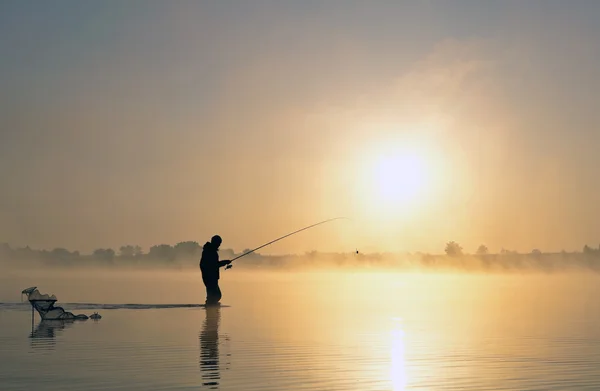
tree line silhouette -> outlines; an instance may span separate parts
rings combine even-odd
[[[236,263],[236,267],[267,267],[271,268],[308,267],[336,267],[345,266],[415,268],[461,270],[519,270],[532,269],[550,271],[578,268],[600,271],[600,247],[592,248],[586,244],[580,252],[542,253],[538,248],[526,253],[502,249],[497,253],[491,253],[486,245],[480,245],[473,254],[466,253],[461,245],[454,241],[446,242],[444,254],[410,253],[391,253],[387,252],[375,253],[326,253],[313,251],[302,254],[278,255],[265,255],[258,253],[253,253]],[[6,243],[0,244],[0,260],[17,265],[40,264],[50,266],[84,266],[89,265],[118,266],[197,266],[202,252],[202,246],[196,241],[183,241],[174,245],[162,244],[151,246],[146,253],[139,245],[123,245],[116,251],[111,248],[97,248],[88,255],[62,248],[47,250],[32,249],[28,246],[14,248]],[[220,249],[221,259],[229,259],[249,251],[248,249],[238,253],[231,249]]]
[[[151,246],[147,252],[144,252],[140,245],[123,245],[116,251],[111,248],[100,248],[96,249],[90,254],[83,254],[78,251],[73,251],[63,248],[55,248],[51,250],[44,250],[33,249],[28,246],[13,249],[10,245],[6,243],[0,244],[0,258],[17,261],[38,260],[46,261],[48,263],[71,263],[89,261],[98,261],[102,263],[112,263],[122,261],[126,261],[137,263],[146,261],[151,262],[174,262],[182,260],[199,259],[202,251],[202,247],[198,242],[192,241],[184,241],[174,245],[162,244]],[[220,252],[226,256],[230,256],[235,253],[229,249],[225,249]]]

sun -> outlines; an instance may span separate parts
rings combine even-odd
[[[374,191],[377,201],[382,202],[386,204],[412,201],[422,193],[426,183],[426,174],[425,165],[422,159],[415,154],[407,153],[399,153],[392,155],[385,155],[379,156],[376,160],[372,170]]]
[[[430,155],[425,149],[412,147],[412,145],[401,144],[395,146],[389,145],[364,156],[361,172],[362,178],[359,182],[359,198],[362,205],[361,210],[370,221],[381,223],[387,222],[395,224],[407,223],[421,214],[432,197],[434,179]]]

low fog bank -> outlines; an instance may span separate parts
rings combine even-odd
[[[582,252],[543,253],[537,250],[524,254],[505,250],[497,254],[489,254],[485,248],[480,247],[477,254],[464,254],[456,243],[450,242],[446,247],[445,254],[403,253],[323,253],[315,251],[309,253],[293,255],[268,255],[257,253],[250,254],[234,262],[235,269],[254,270],[316,270],[345,268],[362,270],[381,269],[400,271],[432,271],[505,273],[506,272],[552,272],[585,271],[596,272],[600,271],[600,248],[596,249],[585,246]],[[99,249],[90,254],[85,254],[60,248],[52,250],[36,250],[29,248],[12,248],[8,245],[0,245],[0,267],[5,270],[10,269],[64,268],[69,269],[89,268],[126,269],[156,269],[187,270],[192,268],[197,270],[202,248],[195,242],[181,242],[174,246],[166,245],[153,246],[148,253],[143,253],[138,246],[122,246],[118,253],[111,249]],[[221,259],[231,259],[248,251],[237,253],[230,249],[221,249],[220,254]]]

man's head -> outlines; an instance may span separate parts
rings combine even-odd
[[[211,238],[211,244],[212,244],[218,249],[222,242],[222,240],[220,236],[218,235],[216,235]]]

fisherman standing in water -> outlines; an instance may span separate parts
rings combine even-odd
[[[202,256],[200,262],[200,269],[202,273],[202,278],[207,292],[206,305],[218,305],[222,295],[218,283],[220,276],[220,267],[221,267],[231,264],[230,260],[219,261],[218,249],[222,242],[220,235],[216,235],[211,238],[211,241],[206,243],[203,247]]]

